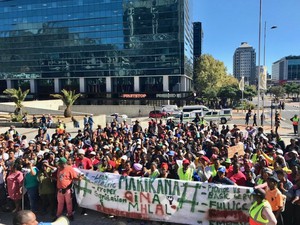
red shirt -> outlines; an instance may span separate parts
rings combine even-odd
[[[83,159],[77,158],[76,160],[76,164],[75,164],[77,168],[82,169],[84,169],[89,170],[93,168],[93,165],[90,159],[85,157]]]
[[[232,175],[229,179],[233,181],[235,183],[240,186],[245,186],[246,184],[246,178],[244,174],[240,171],[237,173]]]
[[[70,166],[66,166],[66,167],[62,169],[58,168],[57,173],[57,188],[59,189],[63,189],[68,187],[72,182],[76,177],[77,179],[77,174],[74,169]]]

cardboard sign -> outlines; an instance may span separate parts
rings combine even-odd
[[[240,155],[244,155],[245,151],[244,153],[244,145],[241,143],[237,144],[239,145],[229,147],[228,150],[228,158],[233,158],[234,154],[237,153],[238,153],[239,157]]]

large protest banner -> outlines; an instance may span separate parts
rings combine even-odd
[[[251,193],[252,189],[244,187],[212,184],[211,183],[191,182],[160,178],[154,179],[138,177],[126,177],[110,173],[103,173],[94,171],[80,170],[85,174],[85,178],[75,184],[75,189],[77,200],[80,206],[101,212],[111,215],[147,220],[163,221],[172,223],[214,225],[228,224],[248,225],[248,211],[251,205],[252,200]]]

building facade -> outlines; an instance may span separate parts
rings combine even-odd
[[[255,84],[257,83],[256,74],[256,53],[253,47],[251,46],[246,42],[242,42],[240,46],[236,49],[233,58],[233,76],[239,80],[243,77],[244,77],[245,83],[248,84]]]
[[[193,32],[190,13],[190,0],[55,0],[51,1],[43,0],[12,0],[10,1],[0,1],[0,79],[1,93],[6,88],[15,88],[30,89],[30,96],[41,99],[49,98],[49,94],[59,92],[63,89],[69,89],[84,93],[85,99],[99,99],[98,103],[109,103],[109,100],[117,100],[120,104],[122,100],[131,99],[142,99],[155,100],[169,96],[175,100],[185,98],[190,95],[193,66]]]
[[[300,56],[287,56],[277,61],[272,64],[272,80],[275,81],[282,82],[291,81],[300,82]]]
[[[203,33],[202,27],[202,23],[200,22],[194,22],[193,25],[193,44],[194,44],[193,48],[194,54],[194,58],[195,60],[201,56],[202,52]]]

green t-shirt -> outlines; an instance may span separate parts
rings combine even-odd
[[[42,170],[38,172],[39,189],[39,193],[40,195],[53,194],[55,193],[55,181],[51,179],[51,177],[52,173],[50,168],[47,168],[46,171],[42,171]],[[47,174],[48,176],[45,175]]]
[[[33,169],[34,170],[36,174],[34,176],[32,175],[31,174],[29,170],[28,172],[25,176],[25,180],[24,178],[25,183],[24,184],[25,188],[28,188],[26,189],[36,187],[38,186],[38,182],[37,178],[38,170],[35,166]]]

